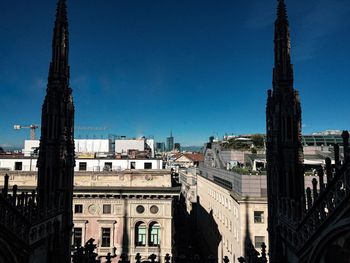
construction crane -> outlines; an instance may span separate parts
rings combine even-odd
[[[34,124],[30,125],[14,125],[14,129],[16,130],[25,129],[30,129],[30,140],[35,140],[35,130],[40,127],[39,126]]]

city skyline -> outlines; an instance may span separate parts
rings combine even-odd
[[[196,1],[173,1],[165,3],[157,0],[151,5],[141,1],[116,2],[68,1],[70,20],[70,63],[72,75],[71,85],[76,103],[76,126],[107,126],[110,130],[103,132],[93,132],[99,139],[102,133],[106,139],[109,133],[131,136],[153,135],[159,141],[164,141],[172,129],[176,140],[184,145],[201,145],[212,135],[251,133],[265,133],[265,112],[266,94],[271,85],[273,63],[271,41],[273,34],[274,9],[275,1],[248,1],[242,3],[227,1],[202,1],[199,6]],[[287,1],[292,31],[292,60],[295,72],[295,86],[300,92],[303,111],[303,134],[328,129],[348,129],[350,122],[336,113],[346,109],[346,98],[350,94],[347,84],[350,80],[348,73],[350,52],[347,48],[350,38],[344,34],[350,27],[350,20],[346,15],[349,10],[348,1],[337,1],[337,5],[327,0],[313,1],[306,3],[302,1]],[[35,3],[20,2],[5,4],[6,13],[1,17],[1,39],[0,48],[4,51],[1,56],[0,80],[2,93],[0,102],[4,109],[1,114],[0,144],[18,145],[29,138],[29,131],[13,131],[13,124],[39,124],[41,103],[46,89],[48,62],[50,55],[51,27],[55,2],[39,1]]]

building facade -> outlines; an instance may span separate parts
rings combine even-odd
[[[174,161],[174,164],[179,165],[181,166],[179,167],[187,167],[185,168],[193,167],[197,167],[201,161],[202,163],[204,159],[204,158],[203,154],[197,153],[185,153],[183,154],[179,154]]]
[[[112,171],[118,171],[140,169],[162,169],[163,164],[163,160],[159,159],[132,159],[98,158],[76,158],[76,164],[73,171],[89,171],[93,172]],[[0,155],[0,169],[10,171],[38,171],[37,162],[38,161],[37,157],[25,157],[17,155]]]
[[[233,159],[241,156],[237,151],[229,152],[218,143],[214,142],[209,142],[206,146],[204,156],[204,161],[199,163],[198,169],[191,168],[179,170],[179,180],[182,186],[181,191],[185,201],[188,214],[194,215],[198,243],[201,251],[219,257],[228,256],[231,262],[237,261],[240,256],[247,254],[246,248],[251,246],[255,247],[258,252],[262,252],[261,247],[264,242],[268,250],[269,242],[269,237],[267,232],[269,215],[268,211],[267,178],[266,173],[262,173],[252,172],[245,174],[237,172],[236,169],[228,169],[227,165]],[[317,176],[313,175],[303,175],[305,187],[313,187],[313,182]]]
[[[239,257],[244,254],[245,242],[247,235],[246,229],[249,229],[248,237],[259,246],[263,242],[268,243],[267,224],[267,214],[266,176],[262,175],[243,175],[227,170],[225,166],[215,166],[213,162],[214,159],[213,154],[220,154],[220,148],[208,144],[205,150],[204,160],[200,161],[198,168],[179,169],[179,180],[182,185],[182,194],[185,200],[187,210],[189,214],[193,215],[196,232],[196,238],[199,251],[204,256],[213,255],[219,259],[227,256],[230,262],[236,262]]]
[[[124,157],[129,156],[129,151],[136,151],[142,153],[147,152],[147,158],[153,158],[155,149],[154,140],[155,139],[142,137],[140,138],[127,138],[124,136],[119,136],[115,138],[113,137],[109,139],[74,139],[74,144],[75,154],[77,158],[85,156],[94,157],[113,157],[117,156]],[[39,140],[24,140],[24,148],[21,150],[25,157],[37,156],[39,152]]]
[[[118,262],[121,254],[128,254],[130,262],[134,262],[136,253],[140,253],[142,259],[146,260],[150,254],[154,254],[161,258],[168,254],[172,257],[173,249],[173,201],[179,196],[180,188],[172,186],[170,170],[135,170],[134,171],[89,173],[90,172],[76,172],[74,179],[74,188],[72,212],[74,225],[72,243],[73,247],[83,245],[92,237],[97,245],[96,253],[101,257],[105,257],[109,252],[113,257],[112,262]],[[18,191],[31,191],[37,185],[37,176],[35,172],[14,171],[9,173],[8,186],[18,185]],[[5,173],[0,171],[0,175]]]
[[[212,234],[219,233],[220,241],[218,245],[211,242],[210,243],[217,251],[218,258],[227,255],[233,263],[237,258],[244,254],[245,242],[247,235],[246,228],[250,229],[248,237],[257,244],[264,242],[268,245],[267,223],[266,219],[267,215],[266,180],[266,176],[254,176],[242,175],[225,170],[206,166],[204,163],[199,166],[199,174],[197,177],[197,185],[198,203],[197,205],[204,214],[212,215],[212,219],[217,227]],[[205,223],[198,220],[199,228],[199,233],[203,236],[203,240],[212,240],[206,236]]]

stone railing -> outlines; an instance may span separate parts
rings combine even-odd
[[[332,169],[331,159],[326,158],[325,174],[322,168],[318,170],[318,174],[319,180],[313,178],[312,185],[312,190],[309,186],[306,190],[306,210],[297,230],[297,238],[295,241],[300,247],[306,243],[316,232],[321,225],[333,214],[337,211],[342,208],[345,203],[349,201],[350,197],[350,160],[349,137],[349,133],[346,131],[342,132],[344,151],[344,158],[343,163],[340,162],[339,157],[339,148],[336,144],[334,148],[335,160],[335,165]],[[324,182],[324,175],[326,174],[327,183]]]
[[[196,263],[229,263],[230,261],[226,255],[224,258],[220,259],[210,256],[208,258],[202,259],[197,255],[182,255],[173,257],[169,254],[167,254],[162,258],[153,253],[148,256],[148,260],[144,260],[138,252],[134,258],[133,262],[138,263],[158,263],[162,262],[167,263]],[[95,251],[97,250],[97,246],[98,245],[94,244],[95,240],[91,238],[86,242],[85,246],[76,248],[72,256],[72,263],[83,263],[87,262],[100,263],[111,263],[113,258],[117,257],[117,255],[109,253],[105,256],[99,256]],[[257,257],[259,253],[255,254],[257,260],[256,263],[266,263],[266,248],[265,244],[262,245],[263,251],[261,257]],[[121,263],[130,263],[131,257],[125,254],[120,254],[118,262]],[[241,257],[238,261],[242,263],[243,262],[249,262]]]
[[[2,224],[4,228],[11,232],[21,240],[25,242],[28,242],[29,233],[31,224],[31,218],[36,215],[37,211],[36,202],[36,196],[35,192],[29,193],[21,193],[19,196],[17,193],[17,185],[13,186],[12,195],[8,194],[8,186],[9,176],[6,174],[4,178],[4,187],[1,192],[0,197],[0,224]]]
[[[8,188],[9,182],[9,177],[6,173],[4,177],[4,187],[0,194],[0,223],[6,230],[11,232],[21,240],[28,244],[32,244],[44,238],[60,228],[59,223],[61,220],[61,205],[63,204],[57,203],[54,207],[56,208],[50,210],[40,211],[37,202],[37,196],[36,191],[18,193],[17,185],[13,186],[11,195]],[[55,202],[62,202],[62,198],[56,198]]]
[[[325,159],[325,169],[321,168],[317,170],[318,176],[318,181],[315,177],[312,181],[312,190],[309,186],[306,190],[305,198],[299,202],[285,198],[279,199],[279,210],[281,219],[284,223],[280,230],[284,239],[300,249],[308,242],[322,224],[337,211],[342,208],[345,203],[350,200],[350,160],[349,137],[349,133],[345,130],[342,135],[344,148],[344,159],[342,163],[339,158],[339,145],[334,145],[335,164],[333,168],[329,157]]]
[[[28,235],[30,228],[30,221],[11,204],[7,198],[5,198],[1,193],[0,198],[0,223],[3,227],[9,231],[22,241],[27,242],[28,240]]]
[[[52,213],[49,215],[44,216],[46,217],[39,219],[39,217],[36,221],[32,222],[29,232],[29,244],[33,244],[45,238],[54,233],[59,233],[62,227],[60,223],[62,220],[62,214],[58,212],[56,213]]]

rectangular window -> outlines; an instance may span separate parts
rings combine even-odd
[[[112,171],[112,162],[105,162],[104,167],[104,171]]]
[[[74,207],[74,213],[83,213],[83,205],[81,204],[76,204]]]
[[[22,162],[15,162],[15,170],[22,170]]]
[[[103,214],[111,214],[111,205],[109,204],[104,204],[103,207]]]
[[[264,212],[262,211],[254,211],[254,223],[264,223]]]
[[[86,171],[87,169],[87,162],[79,162],[79,171]]]
[[[111,233],[111,229],[109,228],[102,228],[101,248],[102,247],[110,247],[110,241]]]
[[[82,244],[82,228],[74,228],[73,231],[73,243],[74,247],[80,247]]]
[[[144,169],[152,169],[152,163],[148,162],[144,163]]]
[[[266,242],[265,241],[265,237],[263,236],[255,236],[255,248],[257,249],[261,249],[262,243]]]
[[[136,169],[136,162],[130,162],[130,169]]]

